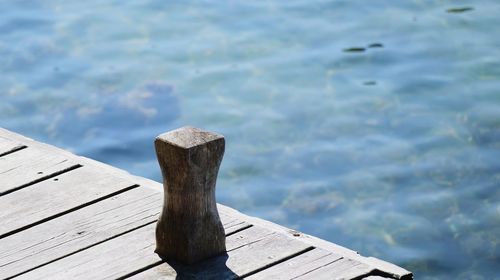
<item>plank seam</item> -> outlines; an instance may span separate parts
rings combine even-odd
[[[162,260],[156,262],[141,268],[131,272],[127,274],[120,277],[116,278],[117,280],[121,280],[129,278],[140,273],[155,267],[160,265],[164,263],[164,261]]]
[[[231,252],[232,251],[237,250],[243,247],[248,246],[261,241],[272,235],[278,234],[275,232],[271,232],[267,234],[266,234],[259,238],[255,240],[250,242],[233,248],[229,250],[227,250],[227,252]]]
[[[337,259],[333,261],[332,261],[320,266],[314,268],[308,271],[303,273],[300,275],[296,276],[290,280],[296,279],[303,276],[313,272],[317,270],[328,266],[334,263],[342,260],[346,258],[343,257],[341,257]],[[326,257],[328,256],[332,254],[330,254],[325,256],[323,257]],[[320,257],[319,259],[321,259]]]
[[[167,262],[167,261],[161,260],[145,266],[136,270],[126,274],[115,279],[119,279],[121,280],[126,279],[145,271],[160,265]],[[239,230],[230,233],[225,235],[227,237],[238,232],[240,232],[249,228],[253,226],[254,225],[248,224],[250,225],[246,226]],[[237,248],[240,248],[244,246],[241,246]],[[233,250],[230,250],[225,253],[231,251]]]
[[[84,203],[80,205],[50,216],[42,219],[38,221],[32,223],[10,231],[0,235],[0,239],[2,239],[13,234],[15,234],[35,226],[54,219],[75,211],[109,198],[133,189],[139,187],[138,183],[120,190],[98,198]]]
[[[361,280],[366,277],[371,276],[380,276],[386,278],[395,279],[406,280],[410,280],[414,278],[410,275],[405,275],[399,278],[394,275],[391,274],[380,270],[375,268],[370,272],[359,276],[358,276],[352,279],[353,280]]]
[[[79,249],[67,254],[54,259],[44,263],[36,266],[27,270],[11,276],[10,276],[4,279],[8,280],[19,276],[23,274],[27,273],[44,266],[53,263],[62,259],[78,253],[98,245],[116,238],[146,226],[157,222],[157,220],[155,220],[138,226],[110,237]]]
[[[229,233],[225,235],[227,236],[226,237],[230,236],[234,234],[238,233],[251,227],[253,227],[253,225],[249,224],[248,225],[237,230]]]
[[[9,154],[19,151],[28,147],[29,146],[24,145],[20,145],[20,146],[15,147],[8,151],[1,153],[0,152],[0,157],[2,157]]]
[[[34,185],[38,183],[52,178],[71,171],[80,168],[84,166],[80,164],[76,164],[64,169],[55,172],[39,178],[32,181],[10,189],[3,192],[0,192],[0,197],[8,194],[25,188]]]
[[[284,262],[301,255],[314,249],[316,248],[314,246],[310,246],[300,251],[286,257],[277,260],[273,262],[251,271],[237,277],[239,278],[236,279],[243,279],[271,267]]]

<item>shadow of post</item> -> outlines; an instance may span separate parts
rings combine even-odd
[[[175,271],[177,275],[176,278],[177,280],[198,279],[235,279],[239,276],[229,268],[226,264],[229,257],[226,252],[225,254],[210,258],[201,262],[190,265],[186,265],[173,261],[169,260],[165,260],[167,264],[171,266]]]

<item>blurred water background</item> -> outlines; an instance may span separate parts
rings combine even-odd
[[[298,1],[113,1],[0,0],[0,126],[156,180],[160,177],[152,145],[153,138],[160,133],[188,124],[224,134],[228,143],[218,182],[218,201],[252,215],[258,216],[398,264],[414,272],[417,279],[499,279],[500,205],[500,91],[500,2],[496,0],[457,1],[439,0],[392,1],[386,0]]]

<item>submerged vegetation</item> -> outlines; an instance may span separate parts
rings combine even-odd
[[[451,8],[446,10],[446,12],[451,13],[461,13],[471,11],[475,9],[471,7],[461,7],[459,8]]]

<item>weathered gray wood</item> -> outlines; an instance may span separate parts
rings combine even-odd
[[[379,276],[370,276],[362,278],[362,280],[389,280],[394,278],[390,278]]]
[[[276,233],[266,229],[256,227],[252,226],[252,227],[246,229],[240,232],[233,234],[226,238],[227,242],[226,243],[226,247],[228,252],[232,251],[247,245],[251,243],[255,243]]]
[[[133,187],[134,183],[128,180],[122,179],[106,173],[102,173],[99,169],[85,166],[60,175],[50,180],[39,182],[34,186],[17,191],[0,197],[0,238],[12,233],[17,230],[28,227],[45,219],[62,214],[72,209],[114,193]]]
[[[255,242],[250,243],[239,248],[228,252],[229,257],[224,265],[229,269],[225,272],[231,271],[240,277],[245,277],[253,272],[278,262],[309,249],[309,245],[287,237],[278,233],[277,233],[266,236]],[[217,265],[207,261],[206,263],[199,266],[196,271],[198,275],[220,275],[220,271],[217,269]]]
[[[352,250],[336,244],[320,239],[316,237],[299,232],[256,217],[248,216],[234,209],[223,205],[219,205],[218,208],[226,214],[239,219],[244,220],[256,226],[264,227],[301,241],[311,245],[342,256],[349,259],[355,260],[368,265],[393,277],[396,279],[400,279],[404,280],[414,278],[411,272],[394,264],[372,257],[365,257]]]
[[[226,236],[235,232],[236,231],[246,228],[250,227],[252,225],[247,222],[243,220],[233,217],[224,213],[223,210],[220,210],[219,204],[217,208],[218,209],[219,215],[220,218],[224,228]]]
[[[15,279],[115,279],[123,275],[127,274],[159,260],[158,256],[153,253],[155,245],[154,224],[151,224],[90,248],[52,263],[16,277]]]
[[[308,245],[298,241],[289,238],[280,234],[256,227],[252,227],[233,236],[229,236],[227,239],[228,252],[226,256],[219,256],[204,261],[192,266],[186,266],[163,263],[133,276],[132,279],[172,279],[176,275],[181,279],[234,279],[247,276],[258,270],[263,269],[288,257],[292,256],[308,249]],[[173,269],[177,273],[172,274]]]
[[[185,276],[184,277],[180,277],[177,272],[172,266],[165,263],[161,264],[153,267],[143,271],[130,277],[125,279],[136,280],[153,280],[151,279],[160,280],[178,280],[197,279],[193,276],[189,277]],[[208,277],[200,277],[200,279],[206,280],[214,278]],[[221,276],[220,280],[231,279],[235,278],[222,278]],[[182,268],[177,268],[178,270],[182,270]],[[225,258],[220,256],[219,256],[219,258]]]
[[[8,278],[31,269],[50,262],[121,234],[138,227],[157,220],[162,203],[162,195],[158,192],[148,188],[138,187],[110,198],[39,225],[0,240],[0,279]],[[227,233],[230,234],[248,225],[242,221],[238,221],[227,215],[221,215],[221,219]]]
[[[222,222],[224,227],[224,231],[226,236],[234,233],[239,230],[251,227],[252,225],[244,221],[233,222],[226,224],[224,224],[224,220],[221,216],[221,220]]]
[[[103,163],[92,159],[75,155],[67,151],[48,144],[42,143],[5,129],[0,128],[0,137],[9,141],[14,142],[27,147],[45,150],[49,153],[58,154],[82,165],[92,167],[99,169],[101,173],[106,173],[110,176],[112,176],[126,180],[130,180],[137,184],[143,185],[160,191],[162,190],[161,184],[146,178],[130,174],[126,171]]]
[[[357,258],[362,259],[366,258],[362,256],[357,253],[357,252],[339,245],[335,244],[301,232],[287,228],[269,221],[261,219],[256,217],[252,217],[244,214],[232,208],[222,205],[218,205],[219,211],[224,211],[227,215],[247,221],[251,224],[270,229],[274,231],[279,232],[291,238],[293,238],[309,244],[315,247],[321,248],[334,253],[347,257],[355,259]]]
[[[163,176],[164,192],[164,204],[156,230],[156,252],[163,258],[190,264],[226,252],[224,229],[220,221],[215,200],[215,187],[218,170],[223,156],[225,144],[224,139],[221,135],[203,131],[195,128],[185,127],[158,136],[155,141],[156,152]]]
[[[28,147],[13,153],[8,154],[0,158],[0,196],[5,194],[11,191],[25,187],[44,179],[50,178],[65,171],[73,169],[80,165],[67,157],[58,153],[54,153],[45,149]]]
[[[17,277],[16,279],[72,279],[77,278],[94,279],[117,278],[134,272],[162,260],[154,252],[154,225],[151,224],[120,236],[77,253],[51,263]],[[254,229],[252,227],[227,237],[227,245],[230,257],[228,261],[234,266],[240,266],[247,271],[252,269],[254,265],[267,264],[304,248],[301,242],[291,242],[288,238],[282,239],[275,234],[264,229]],[[207,271],[207,261],[189,266],[189,273],[201,273]],[[225,256],[218,256],[214,259],[223,258]],[[213,274],[216,269],[210,268]],[[161,265],[169,266],[166,262]],[[251,256],[255,252],[255,256]]]
[[[138,227],[157,220],[161,208],[162,198],[161,194],[150,189],[139,187],[62,216],[0,240],[0,279],[10,277],[80,250]]]
[[[278,264],[267,269],[250,276],[251,277],[245,278],[254,280],[259,279],[292,279],[308,273],[322,267],[341,259],[342,256],[317,248],[315,249]]]
[[[221,221],[223,225],[225,233],[225,236],[231,235],[237,232],[248,228],[252,226],[248,223],[244,221],[235,221],[230,217],[225,217],[221,215]]]
[[[367,257],[363,259],[363,263],[364,263],[376,268],[376,269],[385,273],[397,279],[406,280],[413,279],[413,274],[409,271],[403,268],[396,265],[374,257]]]
[[[325,279],[351,279],[359,276],[364,275],[372,271],[374,269],[370,266],[351,259],[342,258],[327,265],[319,268],[308,273],[302,275],[296,278],[297,280],[306,279],[316,279],[320,280]]]
[[[22,149],[26,147],[25,145],[20,143],[17,141],[12,140],[5,137],[2,137],[1,133],[0,135],[0,157],[17,151]]]
[[[375,271],[375,268],[367,264],[350,259],[343,258],[342,256],[317,248],[313,250],[262,271],[247,278],[252,280],[263,279],[348,279],[352,279],[367,275]]]
[[[390,278],[379,276],[367,276],[369,277],[365,277],[361,280],[388,280],[393,279],[395,278]]]
[[[368,275],[373,273],[377,270],[376,269],[369,265],[365,263],[360,263],[360,264],[349,268],[336,275],[332,274],[336,276],[336,279],[353,279]],[[330,272],[326,272],[324,273],[328,273]]]

